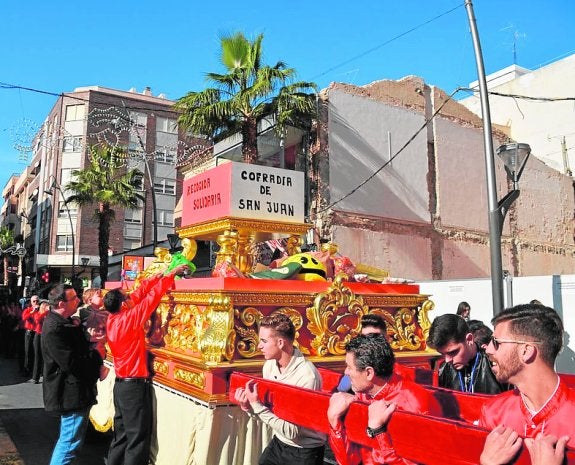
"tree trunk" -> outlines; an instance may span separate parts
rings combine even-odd
[[[98,228],[99,234],[99,241],[98,246],[100,262],[99,270],[102,290],[104,287],[108,273],[108,251],[109,247],[110,225],[113,213],[109,206],[105,204],[100,206],[98,214],[99,220]]]
[[[257,162],[259,157],[257,143],[257,122],[255,118],[248,117],[244,122],[242,126],[242,155],[244,163],[253,164]]]

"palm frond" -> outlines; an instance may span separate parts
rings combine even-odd
[[[181,112],[178,122],[182,128],[210,136],[214,140],[220,140],[238,130],[243,134],[242,153],[257,154],[257,139],[253,135],[253,128],[262,118],[274,115],[280,127],[293,123],[300,127],[309,126],[309,122],[315,114],[315,99],[310,97],[306,92],[315,92],[316,84],[303,82],[293,83],[296,74],[295,69],[288,67],[285,62],[279,61],[273,66],[262,65],[262,52],[263,34],[258,35],[252,42],[240,32],[230,35],[221,36],[220,60],[226,72],[222,74],[218,73],[207,73],[206,77],[211,87],[202,92],[190,92],[176,102],[175,109]],[[295,93],[291,98],[289,93]]]

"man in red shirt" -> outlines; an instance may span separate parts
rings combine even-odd
[[[32,374],[34,362],[34,344],[35,328],[34,315],[39,309],[39,295],[33,295],[30,300],[30,305],[22,311],[22,316],[21,316],[25,332],[24,347],[24,368],[28,374]]]
[[[369,313],[362,316],[360,321],[361,327],[360,335],[379,334],[384,335],[387,341],[387,326],[385,321],[381,315],[374,313]],[[395,373],[399,375],[404,379],[408,379],[411,381],[415,381],[415,371],[399,363],[395,363],[393,368]],[[337,387],[337,391],[344,392],[351,391],[351,382],[349,376],[344,374],[341,379]]]
[[[525,304],[504,310],[493,319],[494,333],[486,351],[492,365],[492,369],[498,381],[515,385],[515,389],[499,395],[483,406],[479,425],[493,431],[488,435],[481,457],[481,465],[497,465],[509,463],[525,443],[532,459],[532,464],[562,464],[565,445],[575,449],[575,391],[562,382],[555,370],[555,360],[562,347],[563,339],[563,323],[554,309],[538,304]]]
[[[355,395],[344,392],[338,392],[332,395],[327,414],[330,427],[329,444],[339,465],[358,465],[393,464],[410,465],[414,463],[397,455],[394,449],[390,435],[386,431],[387,424],[396,408],[411,412],[422,414],[441,415],[441,409],[437,401],[422,387],[394,372],[395,356],[384,335],[372,334],[370,335],[361,335],[351,340],[346,346],[346,365],[345,374],[349,376]],[[371,449],[352,443],[347,439],[345,428],[342,420],[351,404],[356,401],[369,404],[366,434],[377,439],[379,447]]]
[[[108,343],[113,357],[116,379],[113,391],[115,412],[114,419],[114,433],[108,456],[107,465],[136,465],[147,464],[149,460],[152,428],[152,396],[150,372],[148,366],[148,356],[146,348],[144,325],[159,304],[164,294],[173,286],[175,276],[183,276],[188,269],[188,265],[180,265],[172,270],[166,275],[159,274],[143,281],[137,289],[128,295],[120,288],[111,290],[104,296],[104,307],[110,314],[107,320],[106,330]]]

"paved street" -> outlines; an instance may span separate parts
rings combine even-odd
[[[48,465],[53,447],[57,439],[59,427],[59,419],[44,412],[42,397],[42,385],[31,383],[19,374],[17,360],[0,358],[0,450],[0,465],[16,464],[33,465]],[[95,432],[90,426],[82,452],[75,463],[79,465],[103,465],[110,439],[110,434],[103,434]],[[12,460],[14,454],[10,454],[5,445],[14,443],[21,461]],[[2,427],[7,436],[2,437]]]

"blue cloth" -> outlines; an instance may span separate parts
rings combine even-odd
[[[76,456],[76,454],[83,442],[87,428],[88,422],[88,409],[78,411],[68,412],[61,415],[60,434],[52,454],[50,465],[66,465],[72,463]]]
[[[348,392],[350,391],[352,386],[350,377],[347,375],[343,375],[337,387],[337,391],[340,392]]]

